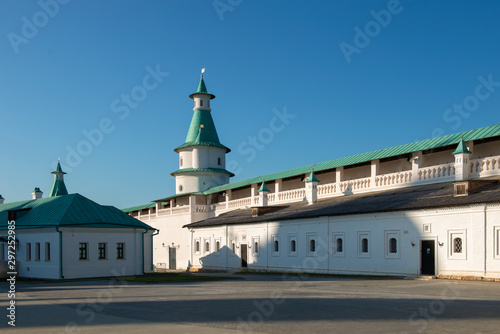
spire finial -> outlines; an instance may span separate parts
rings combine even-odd
[[[201,79],[203,79],[203,73],[205,72],[205,68],[202,68],[201,71]]]

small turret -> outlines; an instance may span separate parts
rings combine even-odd
[[[0,204],[4,204],[4,200],[5,200],[2,196],[1,194],[0,197]]]
[[[456,181],[461,181],[468,180],[470,176],[470,166],[469,159],[472,152],[468,150],[468,149],[464,141],[463,136],[458,144],[456,150],[452,153],[455,157],[455,177]]]
[[[43,194],[43,192],[39,189],[41,188],[35,187],[34,191],[30,194],[32,194],[32,199],[38,199],[42,198]]]
[[[54,174],[54,182],[50,192],[49,197],[53,197],[57,196],[66,195],[68,194],[68,192],[64,182],[64,176],[65,172],[63,172],[60,164],[60,160],[58,160],[58,163],[55,171],[51,173]]]
[[[309,205],[317,202],[317,195],[318,191],[317,186],[319,184],[319,180],[315,177],[314,171],[312,171],[309,177],[305,182],[306,182],[306,197],[308,201]]]
[[[268,196],[269,192],[270,192],[265,183],[265,179],[262,183],[262,184],[258,191],[259,195],[259,206],[263,206],[262,207],[268,206]]]

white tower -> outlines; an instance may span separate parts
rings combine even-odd
[[[452,153],[455,157],[455,177],[456,181],[461,181],[468,180],[470,175],[470,164],[469,159],[472,152],[468,150],[462,137],[455,151]]]
[[[213,119],[211,114],[210,101],[216,97],[212,94],[208,93],[203,78],[203,68],[197,92],[190,95],[194,102],[193,115],[186,139],[184,144],[173,150],[179,154],[179,169],[170,174],[176,178],[176,194],[200,192],[216,186],[229,183],[229,178],[235,175],[225,169],[225,154],[231,150],[220,143]]]

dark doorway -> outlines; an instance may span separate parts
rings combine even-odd
[[[245,244],[241,244],[241,265],[242,267],[246,267],[248,266],[247,261],[247,245]]]
[[[435,275],[435,240],[421,240],[421,275]]]
[[[174,247],[169,247],[169,269],[176,269],[176,248]]]

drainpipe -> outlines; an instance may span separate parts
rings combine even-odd
[[[487,205],[485,205],[484,208],[484,227],[483,231],[484,239],[483,245],[484,243],[484,254],[483,259],[484,257],[484,277],[486,277],[487,273]]]
[[[142,231],[142,240],[141,238],[142,244],[141,250],[142,252],[142,264],[141,269],[143,274],[145,274],[144,267],[145,262],[144,245],[144,235],[148,232],[147,228],[143,233]]]
[[[151,236],[151,246],[150,244],[151,252],[151,270],[154,271],[153,256],[153,238],[154,236],[159,234],[160,231],[157,228],[154,233]]]
[[[60,231],[58,225],[56,228],[56,232],[60,233],[59,234],[59,258],[60,274],[60,278],[63,279],[64,279],[63,272],[63,260],[62,256],[63,252],[62,242],[63,240],[62,235],[62,231]]]

